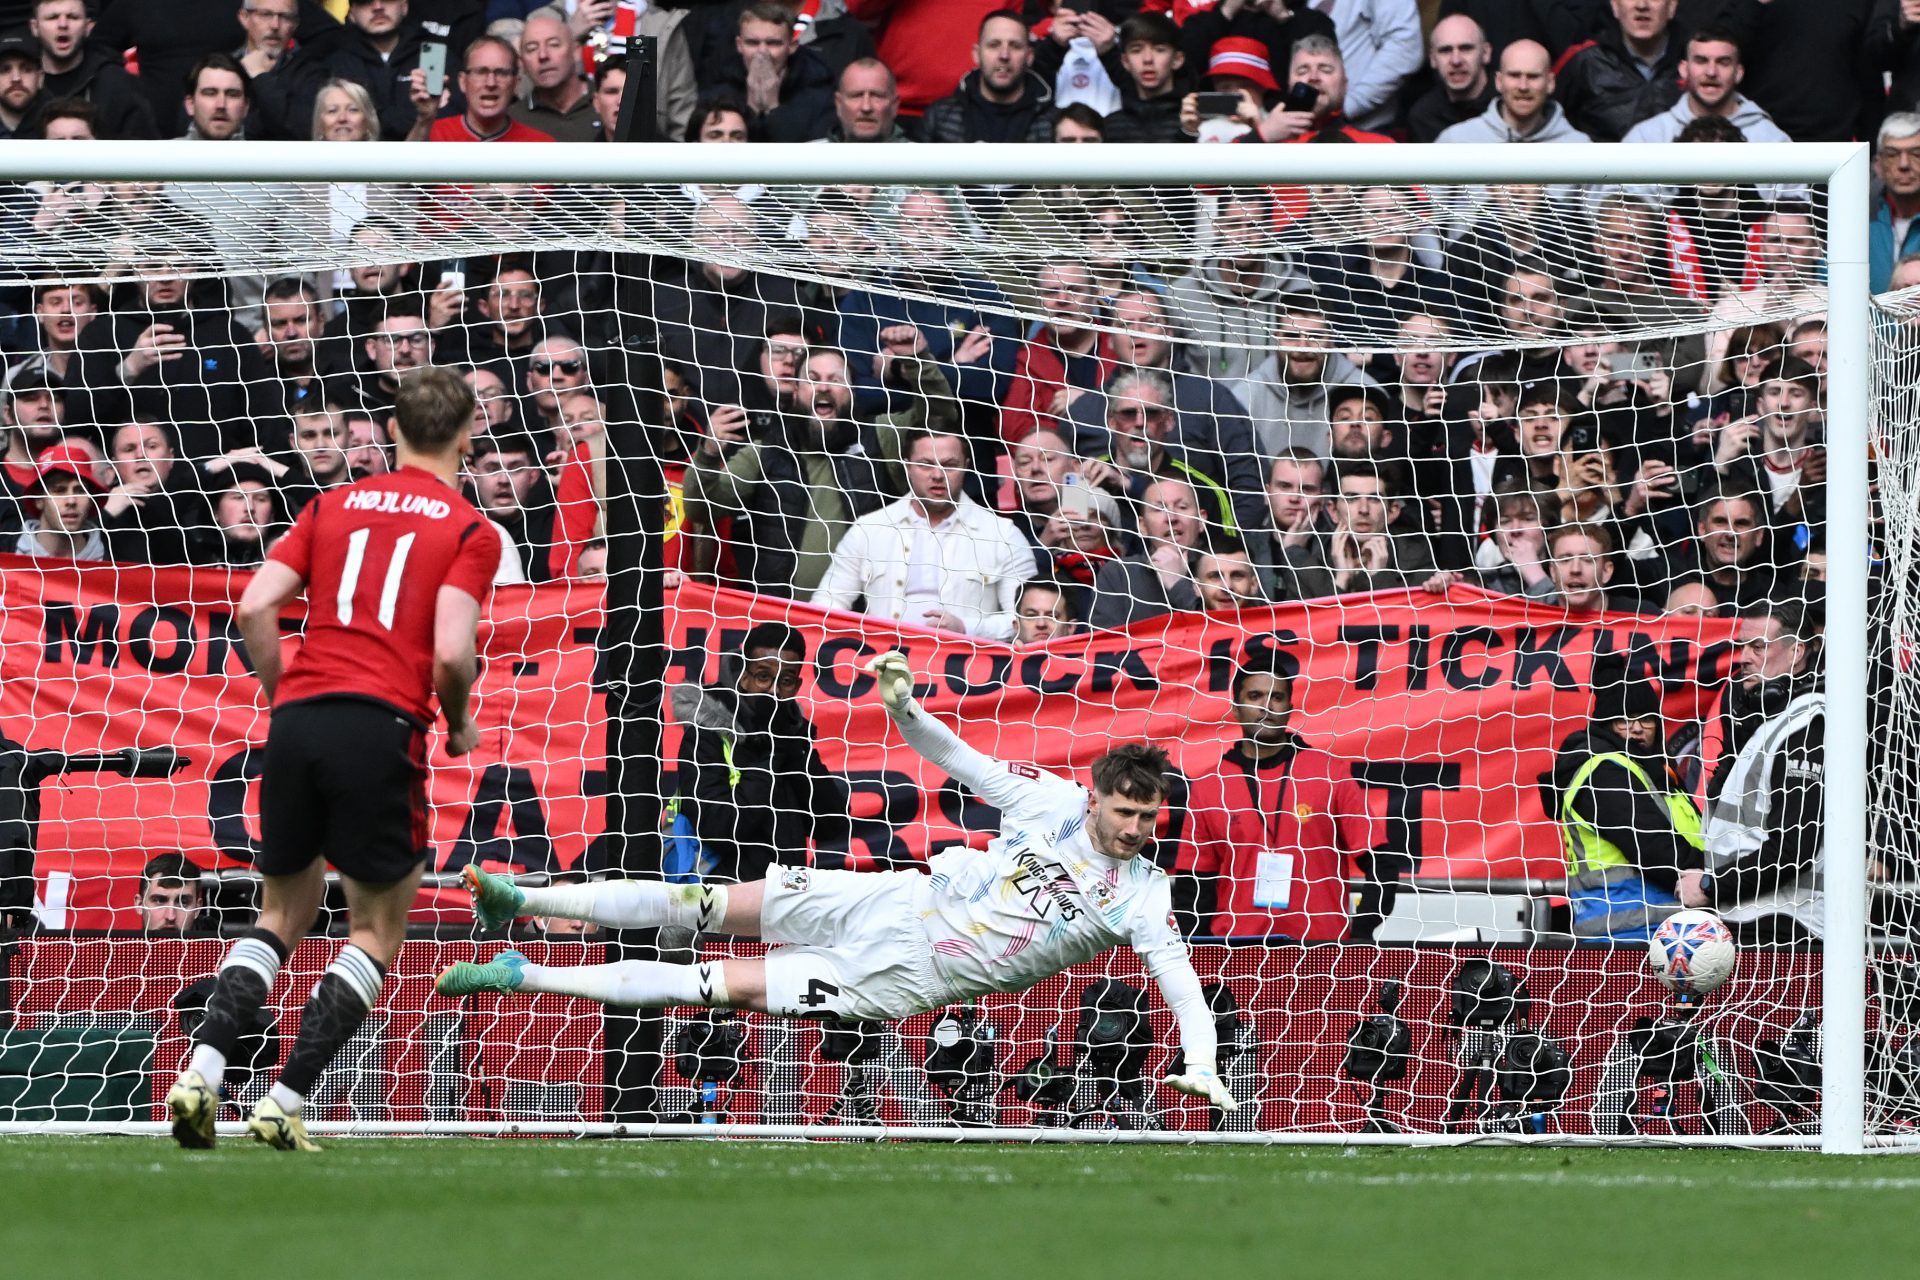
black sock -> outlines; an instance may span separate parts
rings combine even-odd
[[[193,1035],[194,1044],[203,1044],[217,1051],[224,1059],[232,1059],[239,1037],[257,1028],[259,1012],[270,993],[271,982],[262,970],[277,970],[288,954],[288,948],[277,936],[266,930],[255,928],[237,942],[217,974],[201,1020]]]
[[[363,1023],[383,981],[386,969],[350,945],[326,972],[303,1010],[299,1034],[278,1081],[302,1097],[310,1096],[321,1074]]]

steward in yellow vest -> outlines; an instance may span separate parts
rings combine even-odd
[[[1644,941],[1659,922],[1681,908],[1674,889],[1680,872],[1702,866],[1702,823],[1699,811],[1667,760],[1658,694],[1649,684],[1625,680],[1622,668],[1596,671],[1594,719],[1586,730],[1571,735],[1561,747],[1546,793],[1549,811],[1560,822],[1574,935],[1587,942]]]

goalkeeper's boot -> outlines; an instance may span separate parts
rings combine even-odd
[[[526,896],[508,877],[492,875],[469,863],[462,871],[462,880],[471,896],[474,914],[478,922],[486,929],[498,929],[506,926],[523,911]]]
[[[180,1147],[192,1149],[209,1149],[215,1146],[215,1122],[219,1108],[219,1097],[199,1072],[183,1071],[167,1095],[166,1104],[172,1119],[172,1133]]]
[[[519,988],[523,980],[522,970],[530,961],[522,954],[513,950],[505,950],[488,963],[457,962],[443,969],[435,979],[435,989],[441,996],[460,997],[480,993],[511,993]]]
[[[323,1150],[309,1138],[300,1115],[287,1113],[270,1095],[259,1102],[247,1122],[247,1128],[256,1140],[279,1150],[306,1152],[316,1152]]]

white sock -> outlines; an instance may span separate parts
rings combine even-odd
[[[728,907],[726,885],[675,884],[646,880],[622,880],[561,885],[544,888],[521,888],[526,900],[522,914],[583,920],[615,928],[642,928],[677,926],[704,932],[717,931]]]
[[[304,1096],[296,1092],[284,1084],[276,1082],[271,1088],[267,1096],[282,1108],[289,1116],[298,1116],[303,1108],[306,1100]]]
[[[200,1074],[215,1094],[219,1092],[227,1063],[225,1055],[211,1046],[203,1044],[195,1044],[186,1070]]]
[[[599,965],[547,966],[528,964],[522,970],[521,991],[570,995],[608,1004],[649,1007],[681,1006],[725,1007],[730,1001],[721,961],[686,965],[634,960]]]

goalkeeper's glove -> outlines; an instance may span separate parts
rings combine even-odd
[[[1188,1062],[1183,1073],[1170,1075],[1165,1078],[1166,1085],[1179,1092],[1202,1099],[1225,1112],[1236,1111],[1240,1105],[1210,1063]]]
[[[888,651],[867,662],[864,669],[875,676],[881,696],[889,712],[896,717],[910,714],[914,706],[913,698],[914,678],[906,656],[898,651]]]

